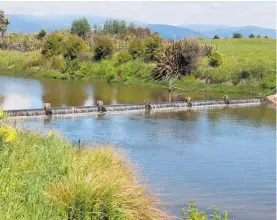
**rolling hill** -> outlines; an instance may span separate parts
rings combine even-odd
[[[179,39],[183,37],[193,37],[197,36],[202,37],[206,39],[212,38],[216,34],[223,38],[228,37],[226,38],[232,37],[233,32],[239,32],[245,37],[252,33],[256,35],[267,36],[270,38],[276,38],[276,30],[259,27],[255,26],[235,27],[231,27],[223,25],[192,24],[177,26],[170,25],[164,24],[146,24],[140,21],[128,20],[124,19],[128,23],[132,22],[139,26],[147,27],[153,32],[157,32],[166,39],[173,38]],[[110,19],[115,19],[122,20],[119,18],[103,17],[87,15],[73,15],[37,16],[25,14],[8,14],[7,17],[9,17],[11,22],[8,28],[9,33],[10,32],[37,33],[40,29],[44,28],[49,32],[58,29],[65,29],[70,28],[73,21],[81,17],[86,17],[89,23],[93,26],[94,24],[99,25]]]

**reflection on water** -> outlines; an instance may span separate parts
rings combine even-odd
[[[99,81],[92,80],[87,82],[73,81],[65,81],[46,79],[39,79],[41,80],[15,77],[0,76],[0,105],[3,105],[4,109],[19,109],[42,108],[44,103],[47,102],[51,103],[53,107],[72,106],[86,106],[95,105],[97,100],[103,100],[104,104],[131,103],[140,103],[147,99],[153,102],[163,102],[168,101],[169,97],[167,89],[158,87],[151,87],[139,85],[110,84]],[[194,99],[205,99],[222,98],[223,94],[207,93],[178,93],[176,92],[172,94],[172,101],[177,100],[184,100],[186,96],[190,96]],[[238,98],[243,96],[236,94],[230,94],[230,98]]]
[[[151,187],[153,191],[157,192],[162,200],[171,204],[166,208],[179,217],[181,208],[186,207],[191,199],[196,200],[198,207],[211,213],[212,204],[216,204],[220,210],[228,209],[230,218],[250,220],[268,220],[275,219],[275,191],[275,176],[276,172],[275,161],[276,150],[275,145],[276,116],[274,110],[264,105],[250,107],[192,110],[187,111],[139,114],[141,113],[110,115],[103,115],[62,119],[54,119],[49,123],[45,124],[41,119],[27,120],[23,124],[28,127],[39,126],[45,131],[52,129],[58,130],[67,138],[75,143],[80,139],[84,142],[110,143],[119,147],[127,153],[132,162],[140,167],[139,173]]]

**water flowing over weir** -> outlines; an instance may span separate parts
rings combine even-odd
[[[167,102],[151,103],[151,110],[163,110],[184,109],[193,109],[199,107],[218,107],[227,106],[223,100],[196,100],[191,102],[192,106],[188,107],[186,101]],[[79,114],[86,114],[93,113],[98,114],[98,106],[77,106],[75,107],[60,107],[52,108],[52,116],[58,116],[74,114],[78,115]],[[105,107],[107,113],[137,111],[145,111],[145,103],[140,103],[138,104],[126,104],[106,105]],[[16,117],[37,116],[45,116],[45,109],[22,109],[20,110],[4,110],[4,114],[9,117]],[[236,99],[234,100],[230,100],[228,106],[247,105],[257,105],[261,104],[261,99]]]

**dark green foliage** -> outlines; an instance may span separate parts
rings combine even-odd
[[[209,66],[213,67],[217,67],[221,65],[222,61],[222,57],[221,54],[216,51],[213,51],[210,57],[209,56],[209,61],[208,59]]]
[[[145,56],[146,60],[151,61],[158,61],[160,58],[162,50],[163,44],[163,40],[159,35],[155,33],[156,34],[152,34],[147,40],[146,38],[145,45]]]
[[[263,37],[266,38],[268,38],[268,36]]]
[[[243,38],[243,35],[240,33],[237,32],[233,34],[233,38]]]
[[[47,34],[47,32],[43,29],[41,29],[37,35],[36,34],[37,39],[42,40]]]
[[[255,35],[251,33],[249,36],[249,38],[255,38]]]
[[[99,36],[95,39],[94,52],[94,59],[98,61],[99,60],[106,58],[112,55],[114,48],[112,39],[106,36]]]
[[[56,56],[64,53],[64,43],[65,37],[62,35],[58,33],[52,33],[46,38],[42,46],[42,48],[41,53],[48,58],[52,56]]]
[[[133,59],[135,59],[143,56],[145,51],[145,46],[143,40],[139,39],[133,39],[129,44],[128,48],[128,52],[132,55]]]
[[[213,39],[219,39],[221,38],[217,35],[214,35]]]
[[[64,54],[63,54],[65,58],[74,59],[75,59],[79,56],[82,51],[86,50],[86,45],[84,41],[80,38],[76,36],[72,35],[66,39],[66,40],[64,44]]]
[[[83,38],[84,39],[85,37],[86,39],[87,33],[88,35],[91,30],[91,28],[86,18],[81,18],[81,19],[73,21],[71,29],[71,33]]]
[[[257,38],[261,38],[261,36],[259,35],[257,35]]]
[[[132,57],[129,52],[125,51],[121,51],[123,52],[119,52],[116,57],[118,65],[119,64],[125,63],[132,59]]]

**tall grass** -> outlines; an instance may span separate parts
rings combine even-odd
[[[139,219],[169,219],[165,212],[160,208],[160,204],[147,190],[145,186],[138,181],[134,171],[122,155],[111,147],[90,147],[85,150],[75,149],[72,144],[51,132],[46,136],[38,133],[32,133],[22,130],[17,130],[17,136],[13,142],[5,142],[0,133],[0,219],[24,219],[28,220],[59,219]]]

